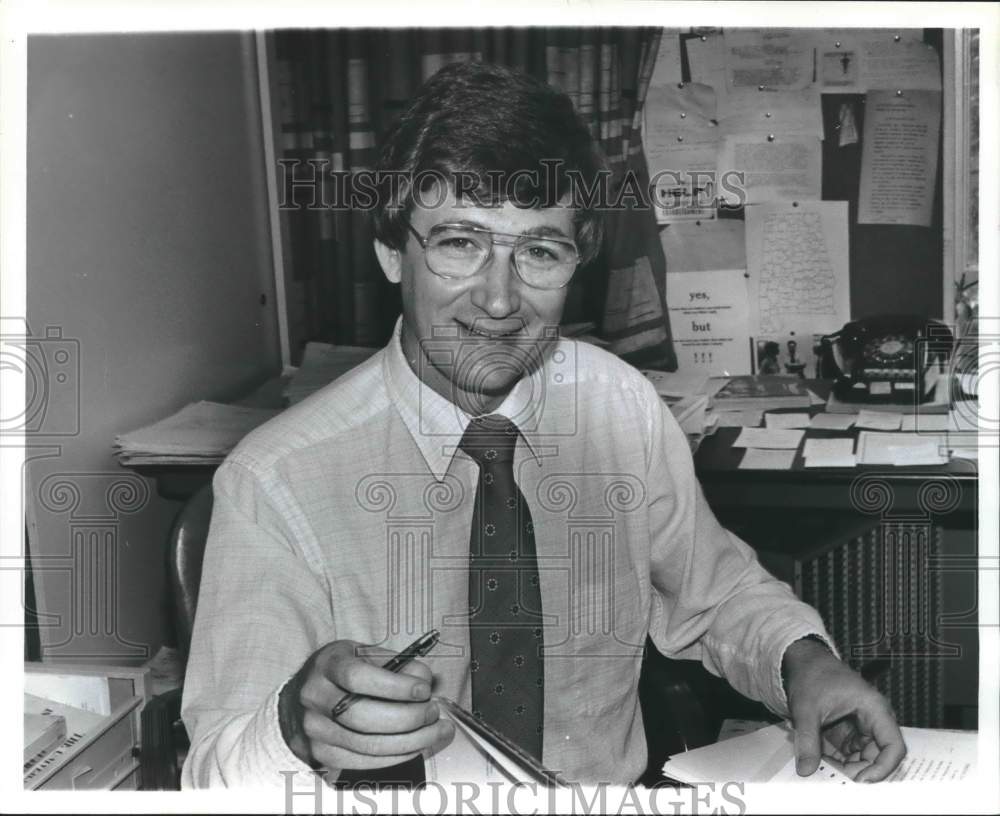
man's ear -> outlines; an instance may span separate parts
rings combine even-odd
[[[401,279],[401,255],[400,251],[392,248],[376,238],[373,242],[375,254],[382,269],[384,274],[391,283],[399,283]]]

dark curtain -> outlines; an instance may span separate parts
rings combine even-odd
[[[320,177],[324,169],[352,172],[373,167],[380,139],[423,81],[448,62],[485,61],[517,67],[566,91],[602,146],[614,173],[612,188],[620,185],[630,169],[640,185],[649,185],[640,139],[641,109],[658,48],[660,28],[491,29],[296,30],[275,32],[271,71],[275,84],[275,124],[280,158],[300,161],[293,174],[286,164],[284,200],[294,206],[283,208],[281,221],[286,252],[286,282],[293,363],[308,339],[350,345],[383,345],[400,310],[397,290],[386,282],[373,255],[371,229],[364,213],[305,207],[311,200],[329,201],[314,184],[291,184]],[[568,295],[564,323],[594,320],[614,351],[635,363],[676,368],[664,301],[665,265],[653,211],[645,207],[609,213],[605,246],[598,260],[577,272]]]

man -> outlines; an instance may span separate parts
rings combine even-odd
[[[518,73],[486,65],[452,65],[429,80],[389,135],[378,166],[391,174],[375,216],[375,252],[387,278],[402,287],[403,314],[389,345],[360,367],[248,436],[217,472],[213,518],[185,687],[184,718],[193,738],[183,777],[187,786],[281,783],[280,771],[320,768],[341,781],[384,772],[447,778],[458,740],[436,697],[453,698],[567,778],[588,782],[631,783],[645,770],[646,746],[636,689],[646,634],[668,656],[698,659],[741,691],[794,720],[800,774],[817,768],[823,734],[872,781],[886,777],[905,753],[902,739],[886,701],[831,653],[820,617],[759,566],[751,549],[720,526],[701,496],[685,437],[646,379],[609,353],[556,336],[568,283],[577,266],[596,255],[601,236],[599,214],[576,206],[574,180],[590,185],[602,169],[591,138],[564,94]],[[441,631],[441,643],[425,658],[394,674],[380,663],[432,627]],[[361,699],[336,718],[331,711],[348,692]]]

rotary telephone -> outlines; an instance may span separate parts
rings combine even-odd
[[[842,401],[872,404],[916,404],[928,402],[934,397],[936,383],[943,373],[954,344],[954,338],[949,328],[941,322],[916,315],[878,315],[850,322],[837,332],[823,337],[820,344],[821,376],[835,379],[833,394]]]

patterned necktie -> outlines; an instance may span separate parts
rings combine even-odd
[[[469,589],[472,712],[541,761],[543,741],[543,636],[541,596],[532,521],[527,503],[515,482],[513,468],[514,451],[519,431],[514,423],[498,414],[471,420],[459,447],[480,465],[470,540]]]

